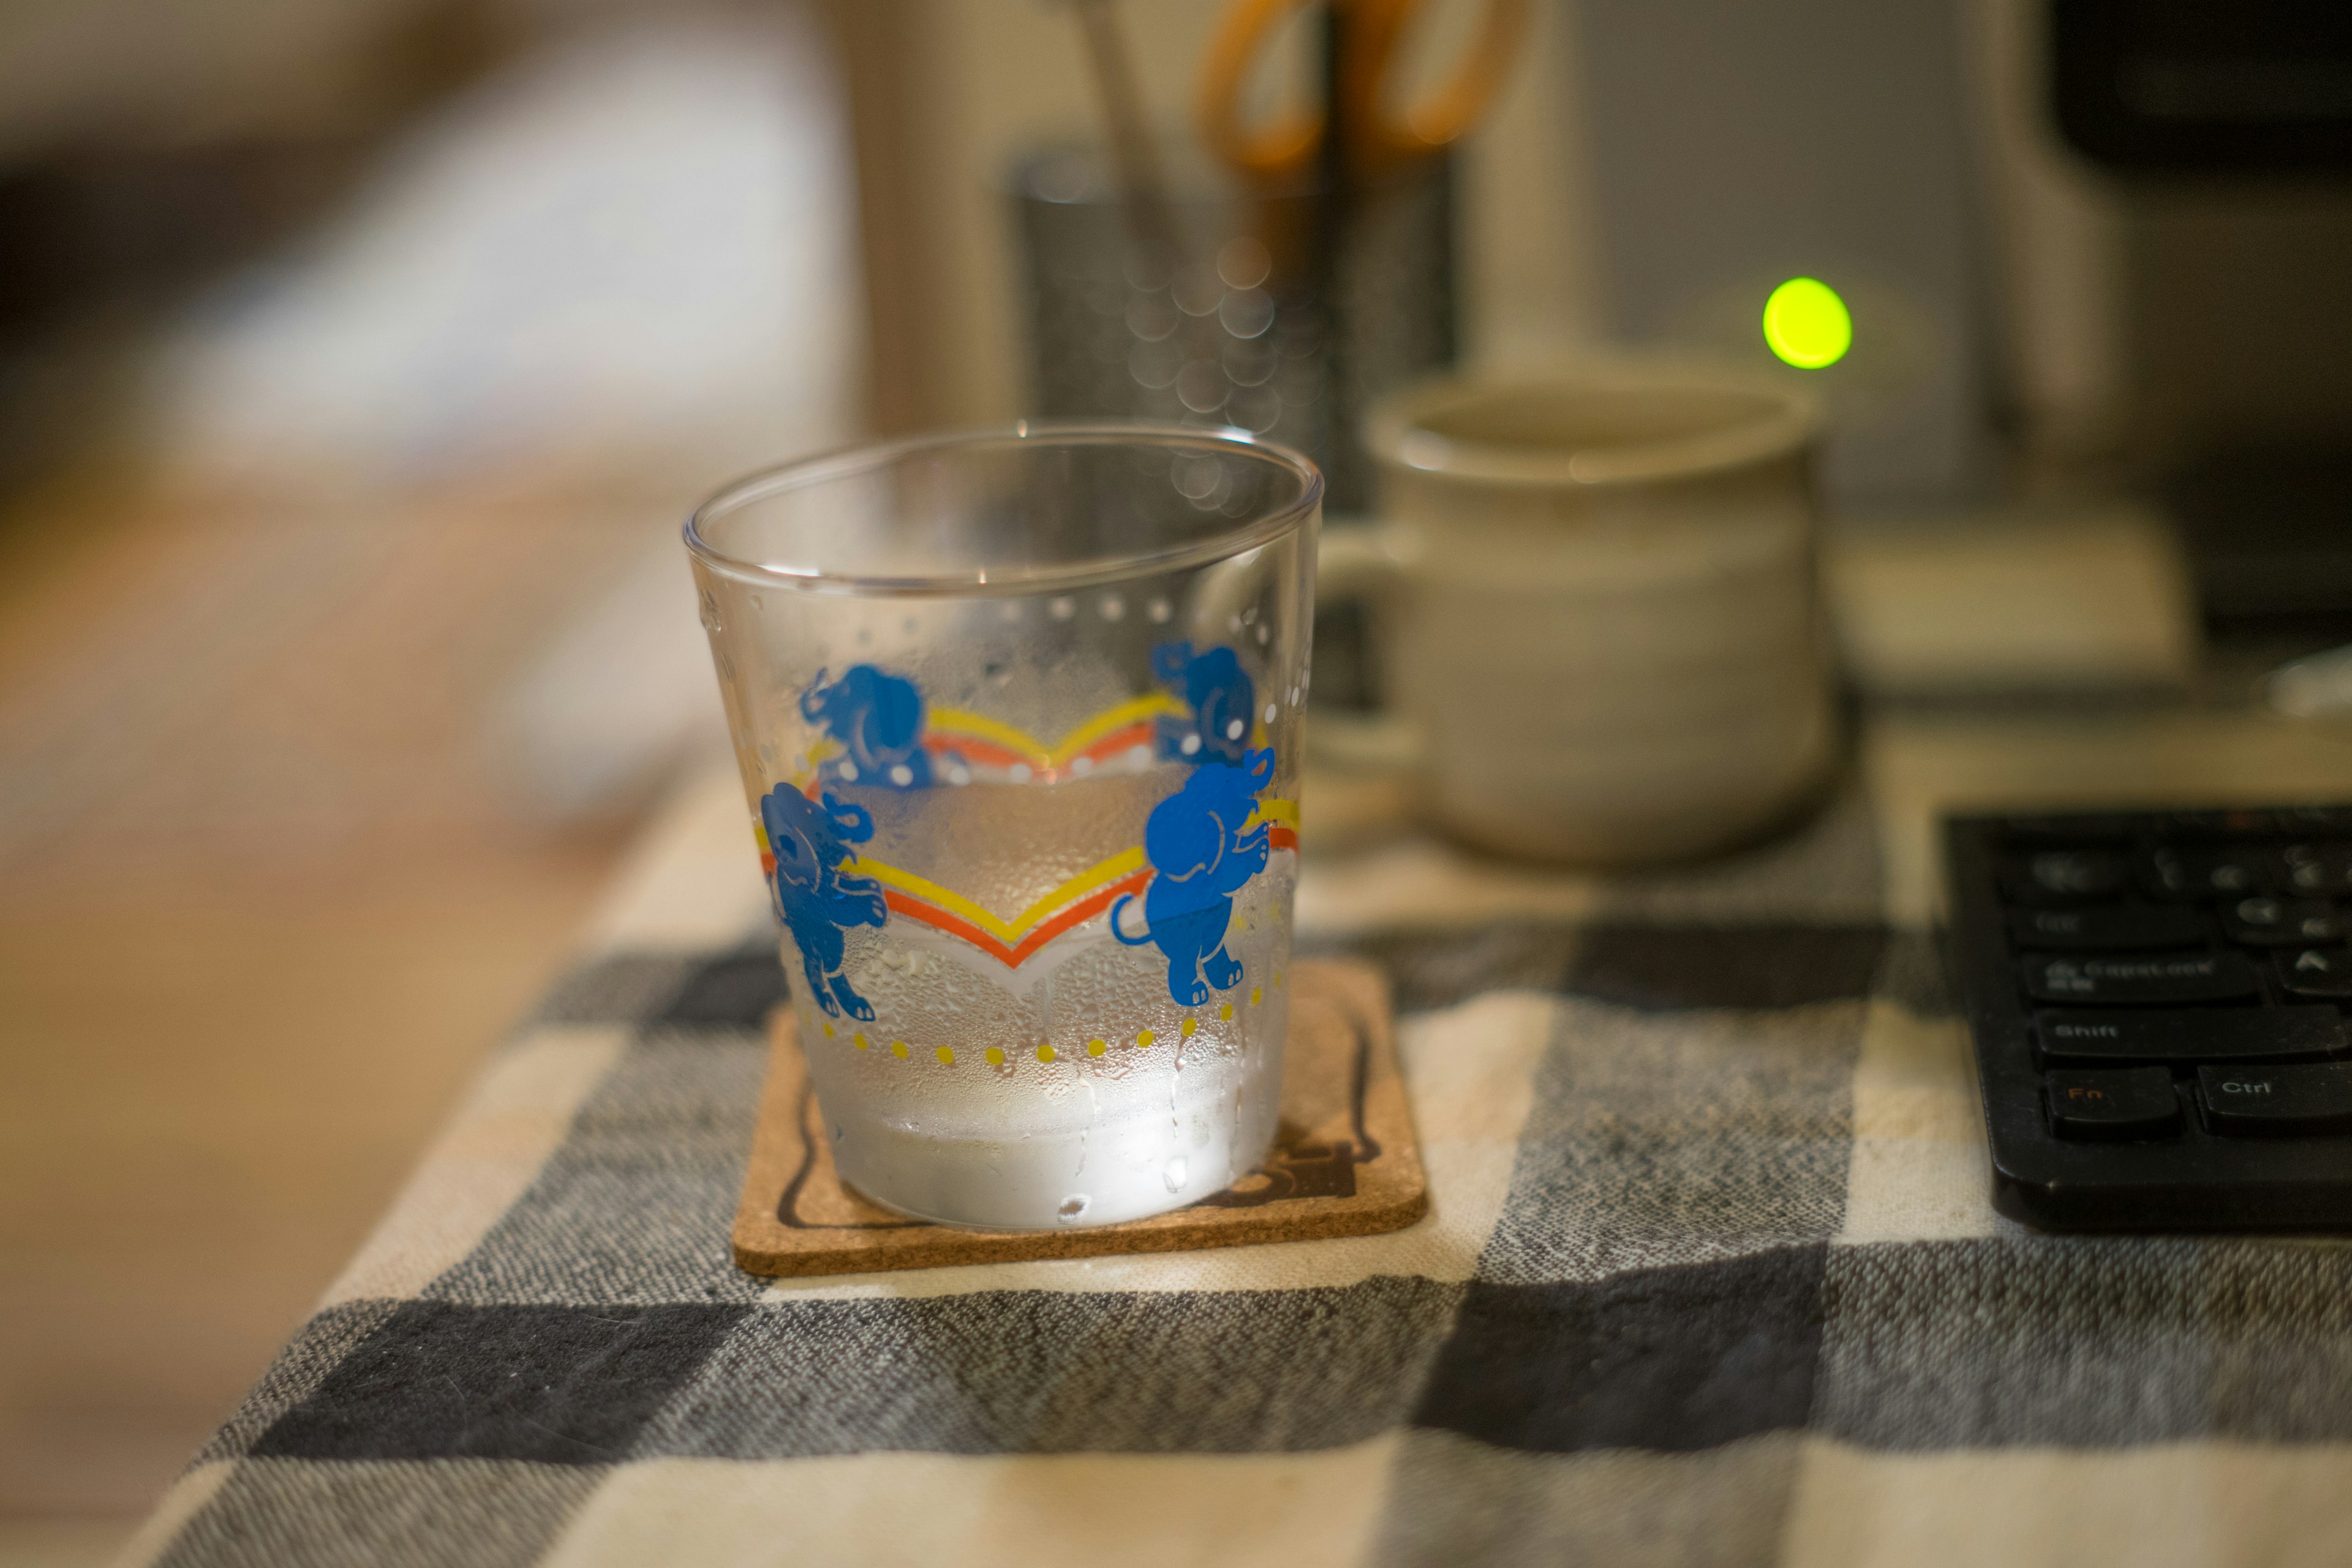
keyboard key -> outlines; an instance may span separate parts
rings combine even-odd
[[[2199,1086],[2214,1131],[2234,1135],[2305,1135],[2352,1133],[2352,1063],[2271,1067],[2206,1067],[2199,1069]]]
[[[2347,924],[2333,904],[2320,900],[2257,897],[2221,906],[2221,921],[2229,937],[2239,943],[2269,946],[2297,946],[2344,942]]]
[[[2153,813],[2150,825],[2159,836],[2196,838],[2260,837],[2282,830],[2279,813],[2270,809],[2242,807],[2217,810],[2179,810]]]
[[[2232,952],[2189,956],[2139,955],[2108,958],[2035,955],[2023,961],[2024,982],[2029,994],[2039,1001],[2084,1005],[2132,1006],[2167,1004],[2233,1000],[2255,996],[2260,989],[2257,973],[2247,960]]]
[[[2352,1032],[2337,1009],[2321,1005],[2253,1009],[2084,1010],[2038,1010],[2035,1018],[2039,1058],[2044,1066],[2076,1067],[2326,1059],[2352,1048]]]
[[[2126,842],[2134,837],[2139,822],[2135,817],[2114,814],[2064,814],[2006,818],[2000,826],[2008,840],[2021,847],[2054,847],[2082,844]]]
[[[2123,890],[2128,865],[2121,856],[2099,851],[2055,850],[2033,854],[2003,866],[2000,874],[2003,890],[2011,900],[2033,904],[2068,904],[2110,898]]]
[[[2288,892],[2301,894],[2352,893],[2352,845],[2338,843],[2300,843],[2288,846],[2281,858],[2281,887]]]
[[[2150,897],[2168,900],[2233,899],[2269,891],[2271,880],[2263,855],[2252,852],[2234,853],[2158,850],[2141,859],[2136,874],[2140,889]]]
[[[2053,1129],[2062,1138],[2083,1140],[2125,1140],[2165,1136],[2178,1131],[2180,1121],[2179,1102],[2169,1072],[2160,1067],[2103,1071],[2052,1072],[2045,1081],[2045,1095]]]
[[[2203,945],[2207,930],[2195,910],[2181,905],[2139,905],[2056,909],[2011,910],[2008,920],[2016,945],[2026,948],[2133,951]]]
[[[2352,1000],[2352,948],[2336,947],[2281,953],[2273,960],[2282,988],[2293,994],[2329,1000]]]

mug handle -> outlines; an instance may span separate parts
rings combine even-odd
[[[1306,732],[1307,752],[1311,761],[1359,773],[1403,773],[1420,770],[1425,742],[1416,725],[1391,712],[1350,713],[1325,706],[1310,706]],[[1359,597],[1379,602],[1402,583],[1410,569],[1407,555],[1392,530],[1373,523],[1324,528],[1320,534],[1317,565],[1316,601],[1318,608],[1327,602]]]

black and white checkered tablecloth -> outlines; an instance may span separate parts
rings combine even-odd
[[[2352,1249],[2308,1239],[2044,1239],[1992,1215],[1967,1048],[1927,936],[1928,747],[1904,756],[1866,746],[1862,784],[1795,838],[1702,870],[1603,880],[1491,864],[1413,838],[1311,865],[1299,899],[1303,948],[1367,953],[1390,972],[1435,1212],[1400,1234],[1217,1251],[776,1282],[736,1272],[727,1241],[765,1058],[760,1020],[782,985],[734,781],[713,779],[669,814],[600,924],[590,953],[499,1053],[375,1236],[142,1533],[132,1560],[170,1564],[1073,1563],[2352,1563]]]

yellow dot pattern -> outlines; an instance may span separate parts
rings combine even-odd
[[[1267,976],[1265,986],[1253,986],[1247,995],[1247,1005],[1262,1005],[1266,988],[1280,989],[1286,974],[1278,969]],[[1135,1033],[1130,1043],[1134,1048],[1150,1049],[1160,1037],[1153,1029],[1146,1028]],[[1088,1039],[1085,1047],[1089,1058],[1100,1058],[1108,1053],[1110,1042],[1099,1037]],[[984,1059],[992,1067],[1003,1067],[1008,1060],[1005,1048],[992,1046],[984,1048]],[[1178,1038],[1188,1039],[1199,1030],[1200,1018],[1186,1015],[1179,1023]],[[1052,1044],[1041,1043],[1034,1048],[1036,1061],[1053,1064],[1060,1056]],[[940,1046],[932,1049],[940,1065],[953,1066],[957,1058],[953,1047]],[[908,1059],[911,1054],[908,1043],[903,1039],[890,1041],[890,1053],[898,1059]],[[1217,1018],[1229,1022],[1234,1017],[1236,1003],[1227,1001],[1218,1006]],[[858,1031],[851,1036],[856,1050],[866,1051],[872,1044],[866,1033]],[[826,1038],[836,1037],[833,1023],[819,1021]]]

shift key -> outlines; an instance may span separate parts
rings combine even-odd
[[[2237,1000],[2255,996],[2260,989],[2256,972],[2244,957],[2227,952],[2195,955],[2031,956],[2021,963],[2026,991],[2038,1001],[2082,1005],[2139,1005]]]
[[[2188,1065],[2255,1061],[2276,1062],[2332,1059],[2352,1048],[2344,1016],[2334,1006],[2306,1005],[2263,1008],[2040,1009],[2034,1016],[2040,1059],[2047,1067],[2096,1068],[2134,1065]]]

